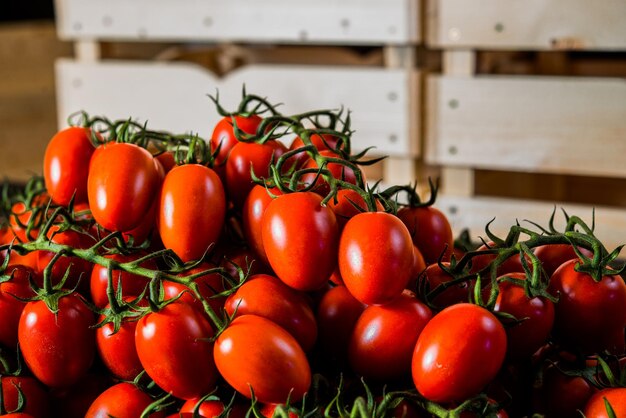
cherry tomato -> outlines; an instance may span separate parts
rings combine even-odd
[[[370,306],[365,309],[358,319],[352,333],[349,348],[349,355],[350,363],[354,371],[367,378],[390,381],[408,375],[411,368],[411,362],[414,348],[420,334],[432,316],[431,310],[408,292],[387,304],[382,306]]]
[[[149,313],[138,321],[135,336],[135,342],[140,361],[149,376],[154,380],[157,385],[174,396],[183,399],[191,399],[203,396],[214,388],[217,376],[212,356],[213,344],[210,340],[213,335],[211,326],[201,313],[185,303],[174,302],[166,306],[161,311]]]
[[[254,315],[243,315],[235,319],[217,338],[214,351],[215,363],[222,376],[233,388],[250,399],[252,389],[257,400],[263,403],[283,403],[289,398],[293,403],[301,400],[311,383],[311,370],[305,354],[294,337],[281,327],[270,320]]]
[[[577,259],[579,258],[572,245],[564,244],[552,244],[550,245],[543,245],[535,248],[534,252],[541,262],[544,269],[547,275],[551,276],[557,268],[565,262],[572,259]],[[593,253],[590,251],[579,247],[578,249],[580,252],[588,257],[592,257]]]
[[[91,129],[82,127],[69,127],[56,133],[48,144],[45,152],[43,170],[44,179],[47,190],[53,202],[62,206],[67,206],[74,195],[74,203],[87,202],[87,179],[91,157],[95,149],[91,141]]]
[[[366,212],[354,216],[345,226],[340,239],[338,260],[340,272],[346,287],[355,298],[365,304],[382,304],[387,303],[400,295],[405,288],[411,276],[414,262],[413,244],[408,230],[399,218],[388,213],[380,212]]]
[[[298,192],[277,197],[268,206],[262,220],[262,235],[263,245],[271,267],[279,278],[289,286],[298,290],[313,290],[321,288],[328,280],[337,263],[338,231],[337,221],[333,212],[327,207],[321,206],[322,198],[313,192]]]
[[[461,303],[447,308],[435,315],[422,331],[417,341],[412,360],[412,376],[417,389],[425,398],[435,402],[458,402],[463,401],[479,393],[489,382],[493,380],[503,364],[507,344],[506,333],[503,327],[493,314],[483,308],[473,304]]]
[[[166,177],[161,191],[158,227],[161,239],[165,247],[171,249],[184,261],[198,260],[205,254],[212,244],[216,243],[221,232],[224,222],[226,207],[224,191],[221,181],[215,172],[207,167],[196,164],[190,164],[177,167],[170,171]]]
[[[94,219],[107,230],[125,232],[134,229],[143,222],[158,192],[160,184],[160,176],[151,154],[145,149],[131,143],[108,143],[98,147],[92,157],[89,169],[88,182],[88,200]]]
[[[51,387],[67,387],[75,383],[84,376],[91,365],[95,355],[95,331],[91,328],[94,323],[94,316],[78,294],[71,294],[58,299],[58,313],[51,312],[43,301],[36,301],[27,303],[22,313],[18,328],[18,339],[25,363],[36,377],[43,383]]]
[[[13,411],[17,409],[19,402],[19,394],[18,387],[21,391],[25,401],[25,406],[22,412],[30,415],[35,418],[45,418],[49,416],[50,410],[50,403],[48,394],[42,385],[35,378],[24,376],[0,376],[3,399],[5,410],[9,411]]]
[[[304,351],[309,351],[313,346],[317,337],[317,326],[314,314],[309,305],[307,300],[303,295],[289,287],[277,278],[269,275],[262,274],[253,276],[228,298],[225,305],[226,312],[231,316],[235,314],[238,316],[250,314],[257,315],[269,319],[289,332],[299,343]]]
[[[278,188],[270,188],[268,191],[263,185],[255,185],[251,190],[244,204],[242,212],[243,230],[246,241],[252,249],[261,259],[265,264],[269,264],[263,245],[262,234],[262,218],[267,208],[273,199],[272,195],[278,196],[283,194]]]
[[[358,214],[367,210],[367,205],[361,195],[357,191],[350,189],[342,189],[337,192],[336,199],[331,199],[328,204],[335,214],[341,231],[344,227],[348,220]],[[383,205],[378,201],[376,201],[377,211],[384,211]]]
[[[357,184],[357,179],[356,174],[353,169],[339,163],[331,162],[326,164],[325,169],[328,170],[333,178],[339,179],[352,184]],[[306,187],[315,184],[311,190],[325,197],[330,191],[330,185],[324,180],[322,176],[317,177],[317,173],[305,173],[301,179]],[[310,159],[304,164],[303,169],[317,169],[320,167],[315,160]],[[320,155],[327,158],[335,158],[342,159],[332,151],[325,150],[320,151]],[[361,171],[361,177],[365,183],[364,175]]]
[[[239,142],[235,136],[233,122],[233,117],[237,126],[240,130],[248,134],[255,134],[259,125],[263,119],[254,113],[249,116],[225,116],[218,122],[214,128],[210,141],[213,152],[220,146],[220,149],[215,162],[219,164],[226,161],[232,149]]]
[[[131,383],[123,382],[111,387],[102,393],[92,404],[86,414],[84,418],[103,418],[107,417],[126,418],[136,418],[142,415],[143,411],[155,401],[150,396]],[[149,417],[154,418],[164,417],[166,415],[162,412],[150,413]]]
[[[444,252],[443,261],[448,261],[453,249],[454,239],[451,227],[448,219],[441,211],[434,207],[430,206],[424,207],[407,207],[401,208],[398,212],[398,216],[407,227],[411,235],[413,242],[418,248],[424,257],[427,264],[436,263]]]
[[[607,388],[598,392],[591,397],[584,408],[584,415],[588,418],[608,418],[609,414],[607,410],[606,404],[608,401],[615,417],[619,417],[626,416],[626,388]]]

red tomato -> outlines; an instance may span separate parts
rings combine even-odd
[[[17,238],[19,242],[28,242],[37,237],[39,231],[38,228],[42,222],[43,212],[33,211],[33,207],[27,208],[23,202],[17,202],[12,205],[9,217],[9,226],[13,236]],[[27,227],[34,214],[35,217],[32,221],[31,230],[29,235],[27,235]],[[13,237],[9,235],[7,243],[12,241]]]
[[[366,308],[358,319],[351,336],[349,348],[349,360],[354,371],[367,378],[390,381],[408,375],[411,368],[411,361],[416,342],[420,334],[432,316],[431,310],[412,295],[405,293],[388,304],[381,306],[370,306]]]
[[[22,313],[18,328],[18,339],[25,363],[35,376],[43,383],[50,387],[67,387],[75,383],[83,377],[91,365],[95,355],[95,331],[91,328],[94,324],[94,316],[78,294],[70,294],[59,299],[58,313],[52,313],[43,301],[28,302]]]
[[[504,328],[492,313],[476,305],[464,303],[448,307],[433,317],[423,330],[418,339],[412,359],[412,376],[417,389],[425,398],[439,403],[463,401],[479,393],[489,382],[493,380],[502,366],[506,351],[507,340]]]
[[[250,399],[252,389],[257,400],[263,403],[283,403],[289,398],[293,403],[301,400],[311,383],[311,370],[305,354],[295,339],[285,330],[270,320],[254,315],[244,315],[235,319],[217,338],[214,351],[215,363],[222,376],[234,389]]]
[[[270,418],[274,417],[276,410],[279,406],[281,406],[285,409],[286,409],[285,405],[277,404],[265,404],[260,410],[260,412],[263,417]],[[287,409],[287,416],[290,418],[299,418],[299,415],[294,411],[290,409]]]
[[[243,247],[235,247],[237,246],[226,249],[219,263],[219,266],[225,269],[226,273],[230,274],[230,276],[239,279],[239,274],[236,266],[240,267],[244,272],[248,272],[248,276],[259,274],[271,274],[271,270],[264,261],[262,261],[258,255],[251,250]]]
[[[337,263],[338,231],[337,221],[332,210],[321,205],[322,197],[312,192],[298,192],[280,196],[273,200],[267,208],[262,220],[262,235],[263,245],[271,267],[279,278],[289,286],[298,290],[313,290],[321,288],[328,280]]]
[[[212,150],[215,151],[219,145],[220,149],[215,163],[220,164],[226,161],[232,149],[239,142],[234,134],[233,117],[238,128],[242,131],[251,135],[256,133],[258,127],[262,121],[262,118],[255,114],[253,114],[247,117],[243,116],[225,116],[215,125],[210,142]]]
[[[201,295],[210,305],[214,312],[218,313],[222,311],[226,297],[215,298],[213,296],[225,290],[222,277],[216,273],[212,273],[203,275],[193,280],[198,284],[198,289]],[[204,307],[201,300],[196,297],[192,290],[183,284],[168,281],[164,281],[163,285],[166,300],[178,297],[181,293],[186,292],[180,297],[179,301],[190,305],[199,312],[205,313]],[[206,271],[215,267],[213,263],[204,262],[178,276],[182,278]]]
[[[197,406],[199,408],[197,410],[199,417],[204,418],[213,418],[218,417],[224,412],[225,406],[223,402],[215,400],[209,401],[202,401],[199,407],[198,404],[201,398],[187,400],[184,404],[183,404],[179,412],[181,414],[190,414],[190,417],[193,417],[194,410],[195,410]]]
[[[338,260],[340,272],[346,287],[355,298],[365,304],[382,304],[387,303],[400,295],[405,288],[411,276],[414,262],[413,246],[409,232],[403,223],[396,216],[382,212],[366,212],[354,216],[345,226],[340,239]]]
[[[558,370],[555,364],[550,364],[543,372],[542,384],[539,395],[541,404],[544,412],[549,416],[568,418],[580,417],[579,411],[584,407],[587,401],[596,390],[583,378],[579,377],[569,376]]]
[[[158,227],[161,239],[165,247],[171,249],[185,262],[200,259],[212,244],[216,243],[221,232],[225,217],[226,206],[223,186],[216,173],[207,167],[196,164],[190,164],[177,167],[167,174],[161,191]]]
[[[325,169],[329,171],[332,177],[353,184],[357,183],[356,175],[353,169],[339,163],[332,162],[325,165]],[[303,175],[301,179],[306,187],[314,183],[315,185],[311,190],[325,197],[330,191],[330,186],[321,176],[317,177],[317,173],[308,173]],[[303,169],[318,169],[319,167],[315,160],[310,159],[304,164]],[[320,151],[321,156],[329,158],[337,158],[342,159],[338,155],[331,151],[327,151]],[[361,176],[364,182],[366,181],[364,175],[361,171]]]
[[[350,189],[342,189],[337,192],[336,199],[331,199],[328,204],[335,214],[341,231],[349,219],[362,212],[367,210],[367,205],[361,195],[357,191]],[[378,211],[384,211],[383,205],[377,200],[376,205]]]
[[[126,320],[121,323],[120,329],[114,334],[114,327],[112,323],[108,323],[103,326],[96,329],[96,338],[97,348],[100,358],[109,371],[116,377],[122,380],[131,381],[144,369],[139,359],[135,343],[135,334],[137,323],[135,320]],[[100,316],[99,322],[103,320],[104,316]]]
[[[397,215],[407,227],[411,235],[413,242],[418,248],[424,257],[426,263],[431,264],[437,262],[444,251],[445,253],[443,261],[448,261],[453,249],[454,239],[451,227],[448,219],[441,211],[431,206],[425,207],[405,207],[400,209]]]
[[[420,274],[426,270],[427,266],[423,256],[417,246],[413,245],[413,265],[411,277],[409,282],[407,288],[413,291],[415,290],[418,283],[419,278]]]
[[[173,153],[169,151],[166,151],[159,154],[154,159],[158,160],[162,167],[165,174],[169,173],[177,164],[176,163],[175,158]]]
[[[115,385],[103,392],[93,403],[84,418],[103,418],[107,417],[126,418],[136,418],[142,415],[143,411],[155,401],[150,396],[131,383],[123,382]],[[156,412],[149,415],[148,417],[157,418],[166,416],[163,412]]]
[[[226,164],[226,177],[227,193],[230,201],[238,208],[242,207],[249,193],[254,186],[251,175],[251,169],[254,170],[255,175],[260,178],[267,178],[269,175],[269,165],[272,161],[276,161],[280,156],[286,152],[286,147],[278,141],[270,140],[263,144],[241,142],[236,144],[231,151]]]
[[[330,134],[319,134],[315,133],[315,134],[310,135],[310,140],[313,146],[319,151],[332,149],[336,149],[338,144],[338,138]],[[293,157],[296,163],[296,168],[300,168],[310,157],[307,152],[302,152]],[[296,137],[291,144],[288,151],[299,149],[305,146],[303,141],[300,137]]]
[[[107,230],[125,232],[134,229],[143,222],[158,192],[160,184],[160,175],[156,168],[152,155],[145,149],[131,143],[108,143],[98,147],[92,157],[89,169],[88,182],[88,200],[94,219]]]
[[[157,385],[174,396],[183,399],[191,399],[200,397],[209,392],[214,388],[217,376],[212,356],[213,344],[210,340],[213,335],[212,327],[202,314],[187,304],[176,302],[165,306],[161,311],[149,313],[138,321],[135,335],[135,342],[140,361],[149,376],[154,380]]]
[[[255,185],[248,195],[244,204],[242,212],[242,218],[243,230],[246,241],[252,249],[261,259],[265,264],[269,264],[263,245],[262,236],[262,218],[267,208],[274,198],[270,194],[277,196],[282,195],[282,192],[277,188],[270,188],[268,191],[263,185]]]
[[[600,352],[604,350],[615,350],[615,335],[621,334],[623,339],[623,334],[626,323],[626,285],[620,275],[604,276],[600,282],[596,283],[590,275],[575,270],[578,260],[570,260],[561,265],[552,275],[549,290],[552,295],[559,295],[559,300],[555,307],[555,321],[553,333],[561,342],[569,348],[590,354]]]
[[[13,349],[17,349],[18,339],[18,326],[21,314],[24,308],[26,303],[17,299],[16,297],[27,298],[34,296],[32,290],[25,285],[11,282],[0,283],[0,318],[3,318],[0,322],[0,345]]]
[[[31,377],[21,376],[0,376],[2,390],[2,394],[5,410],[9,411],[13,411],[17,409],[19,402],[19,394],[18,387],[21,391],[25,401],[25,406],[22,412],[30,415],[35,418],[45,418],[49,416],[50,410],[50,403],[48,394],[42,385],[35,379]]]
[[[225,306],[226,312],[231,316],[235,314],[238,316],[250,314],[259,316],[269,319],[285,329],[294,337],[305,351],[309,351],[313,346],[317,337],[317,324],[313,313],[305,296],[289,287],[277,278],[269,275],[262,274],[250,277],[238,290],[227,299]]]
[[[48,144],[45,152],[43,170],[44,179],[47,190],[54,203],[66,207],[75,195],[74,203],[87,202],[87,179],[90,160],[95,149],[91,141],[91,129],[82,127],[69,127],[56,133]]]
[[[626,388],[607,388],[598,392],[591,397],[584,408],[584,414],[586,418],[608,418],[609,414],[605,403],[608,402],[613,412],[615,417],[621,417],[626,416]]]
[[[572,245],[564,244],[552,244],[550,245],[543,245],[535,248],[534,252],[541,262],[544,269],[548,276],[552,275],[556,269],[566,261],[579,258]],[[578,248],[578,250],[588,257],[594,256],[592,252],[583,248]]]

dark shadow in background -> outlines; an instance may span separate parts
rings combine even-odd
[[[28,20],[52,20],[54,17],[54,9],[52,0],[0,0],[0,22],[4,22]]]

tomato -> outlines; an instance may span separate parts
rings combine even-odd
[[[95,148],[91,141],[91,129],[82,127],[70,127],[60,131],[52,137],[46,148],[44,159],[43,172],[46,188],[53,202],[62,206],[67,206],[74,195],[74,203],[87,202],[87,179],[90,160]]]
[[[150,313],[140,319],[135,332],[135,342],[140,361],[149,376],[154,380],[157,385],[174,396],[183,399],[191,399],[203,396],[214,388],[217,376],[212,356],[213,344],[210,340],[213,335],[212,327],[202,314],[187,304],[176,302],[166,306],[160,311]]]
[[[287,409],[284,404],[273,404],[265,404],[260,410],[260,412],[263,417],[270,418],[274,417],[277,409],[282,406],[282,409],[286,409],[288,418],[299,418],[299,416],[296,412],[291,409]],[[279,416],[283,415],[276,415]]]
[[[417,285],[419,281],[420,274],[426,270],[427,266],[423,256],[417,246],[413,245],[413,265],[412,270],[411,277],[408,284],[406,288],[411,290],[415,290]]]
[[[118,331],[114,334],[114,326],[110,322],[96,329],[96,338],[97,348],[100,358],[109,371],[116,377],[122,380],[132,381],[143,369],[143,367],[138,356],[135,341],[135,333],[137,324],[137,320],[123,320]],[[100,322],[105,318],[101,315],[98,322]]]
[[[608,402],[612,409],[615,417],[619,417],[626,416],[626,388],[607,388],[598,392],[591,397],[584,408],[584,415],[588,418],[608,418],[609,416],[605,403]]]
[[[33,297],[32,290],[28,286],[12,282],[0,283],[0,317],[3,319],[0,322],[0,344],[5,347],[16,350],[18,342],[18,326],[21,314],[26,304],[15,297],[26,298]]]
[[[587,354],[600,352],[606,349],[615,351],[615,335],[621,335],[623,345],[624,328],[626,324],[626,285],[621,277],[617,275],[607,275],[602,277],[601,281],[596,283],[590,275],[575,270],[579,260],[570,260],[561,265],[551,277],[549,292],[554,295],[559,295],[559,300],[555,307],[555,321],[553,335],[567,347],[574,350],[578,349]]]
[[[156,231],[156,221],[160,202],[159,199],[155,199],[150,207],[149,211],[139,225],[129,231],[123,232],[122,237],[126,243],[130,243],[132,237],[132,242],[133,246],[139,246],[145,242],[148,238],[152,238],[153,235],[159,235]]]
[[[507,354],[509,358],[518,360],[531,357],[535,352],[547,342],[554,322],[554,304],[548,299],[544,297],[528,298],[523,287],[514,284],[508,281],[499,281],[499,293],[493,311],[509,313],[522,322],[507,328]],[[525,273],[510,273],[505,276],[517,279],[526,279]]]
[[[258,127],[262,121],[262,118],[255,114],[248,116],[225,116],[215,125],[210,141],[211,147],[214,152],[219,145],[220,149],[215,162],[219,164],[226,161],[232,149],[238,142],[234,132],[234,127],[232,119],[234,118],[237,126],[241,131],[251,135],[256,133]]]
[[[330,134],[321,134],[315,133],[310,136],[311,144],[319,151],[332,149],[336,149],[340,139]],[[296,164],[296,168],[299,168],[309,160],[309,156],[307,152],[302,152],[291,158],[293,158]],[[289,151],[299,149],[305,146],[303,141],[300,137],[296,137],[292,142],[289,148]]]
[[[205,254],[212,244],[216,243],[221,232],[225,217],[226,204],[223,186],[216,173],[210,168],[196,164],[189,164],[174,168],[167,174],[162,187],[160,201],[158,229],[162,241],[165,247],[171,249],[184,261],[198,260]]]
[[[276,161],[280,156],[286,152],[286,148],[281,142],[270,140],[263,144],[241,142],[236,144],[231,151],[226,164],[226,183],[229,200],[232,201],[236,208],[242,207],[248,194],[254,186],[251,175],[252,169],[258,178],[267,178],[269,175],[269,165],[272,161]]]
[[[319,340],[324,350],[340,360],[347,359],[348,349],[351,334],[358,319],[364,309],[364,305],[353,297],[345,286],[337,286],[327,291],[322,298],[317,309],[317,321],[319,329]]]
[[[575,251],[573,246],[568,244],[552,244],[550,245],[543,245],[535,248],[534,251],[535,255],[539,258],[545,271],[548,276],[552,275],[560,265],[569,260],[579,258]],[[594,254],[590,251],[579,247],[579,251],[586,256],[591,258]]]
[[[362,212],[367,210],[367,205],[361,195],[357,191],[350,189],[342,189],[337,192],[336,199],[331,199],[328,204],[335,214],[336,215],[340,230],[342,230],[349,219]],[[383,205],[378,201],[376,201],[376,206],[378,211],[384,211]]]
[[[337,221],[333,212],[327,207],[321,206],[322,198],[313,192],[298,192],[276,197],[267,208],[262,220],[262,240],[270,265],[278,277],[289,286],[298,290],[313,290],[321,288],[328,280],[337,263],[338,231]]]
[[[35,376],[43,383],[50,387],[65,387],[70,386],[84,376],[91,365],[95,355],[95,331],[91,328],[94,324],[94,316],[80,296],[76,294],[72,294],[59,298],[57,314],[52,313],[43,301],[35,301],[27,303],[21,315],[18,330],[18,339],[25,363]]]
[[[489,382],[493,380],[503,364],[507,344],[506,333],[503,327],[493,314],[483,308],[473,304],[461,303],[447,308],[435,315],[422,331],[417,341],[412,360],[412,376],[417,390],[426,398],[432,401],[442,403],[446,402],[463,401],[479,393]]]
[[[36,273],[34,269],[25,265],[9,263],[4,273],[12,278],[8,282],[28,290],[23,293],[20,292],[19,296],[24,298],[35,295],[34,291],[30,287],[30,279],[40,286],[43,286],[43,280],[40,274]]]
[[[340,272],[346,286],[355,298],[365,304],[382,304],[387,303],[400,295],[405,288],[411,276],[414,263],[413,244],[409,232],[400,219],[393,215],[383,212],[366,212],[354,216],[345,226],[340,239],[338,258]]]
[[[253,276],[228,298],[225,305],[226,312],[231,316],[235,314],[238,316],[250,314],[257,315],[269,319],[285,329],[294,337],[305,351],[309,351],[313,346],[317,337],[317,326],[314,314],[309,305],[307,299],[303,295],[289,287],[277,278],[269,275],[262,274]]]
[[[19,242],[28,242],[37,237],[39,231],[38,229],[43,220],[43,212],[35,210],[31,207],[26,207],[25,202],[17,202],[12,205],[9,217],[9,226],[13,236],[16,237]],[[27,227],[32,218],[31,230],[28,234]],[[7,243],[12,241],[13,237],[9,235]]]
[[[150,396],[131,383],[123,382],[115,385],[103,392],[92,404],[86,414],[84,418],[104,418],[108,417],[125,418],[136,418],[142,415],[143,411],[154,401]],[[150,413],[149,417],[157,418],[166,416],[163,412]]]
[[[173,152],[167,151],[165,151],[155,156],[155,159],[159,161],[159,162],[163,168],[164,173],[166,174],[170,171],[177,165],[175,159]]]
[[[221,313],[226,297],[215,298],[213,296],[225,290],[222,277],[217,273],[209,273],[193,279],[198,285],[198,289],[201,295],[216,313]],[[204,307],[201,300],[197,298],[193,291],[183,284],[167,281],[163,281],[165,299],[172,299],[185,292],[179,299],[180,302],[188,304],[199,312],[205,313]],[[216,267],[210,263],[204,262],[178,276],[182,278],[206,271]]]
[[[339,179],[351,184],[356,184],[357,182],[356,173],[351,168],[336,162],[331,162],[326,164],[325,169],[328,170],[333,178]],[[330,185],[320,175],[318,178],[317,173],[308,173],[303,175],[301,179],[305,186],[315,185],[311,190],[314,191],[322,196],[326,196],[330,191]],[[304,164],[303,169],[318,169],[319,167],[316,161],[312,159],[310,159]],[[336,158],[341,159],[341,157],[331,151],[324,150],[320,151],[320,155],[327,158]],[[365,176],[361,171],[361,177],[365,183]]]
[[[35,418],[45,418],[49,416],[50,408],[49,396],[43,386],[35,378],[24,376],[1,376],[2,397],[4,404],[5,410],[9,411],[13,411],[17,409],[19,402],[19,394],[18,387],[21,391],[25,401],[25,407],[21,412],[26,413]]]
[[[429,308],[407,292],[391,302],[382,306],[368,306],[358,318],[351,336],[349,348],[349,355],[350,363],[354,371],[367,378],[390,381],[408,375],[411,368],[411,362],[414,348],[420,334],[433,315]]]
[[[255,185],[251,190],[247,197],[242,210],[242,216],[243,230],[246,241],[251,248],[261,259],[265,264],[269,264],[263,244],[262,235],[262,218],[267,208],[273,199],[272,195],[278,196],[283,194],[277,187],[268,189],[261,185]]]
[[[271,270],[264,261],[262,261],[258,255],[251,250],[240,246],[235,246],[226,249],[219,263],[219,266],[225,269],[226,273],[230,274],[230,276],[239,279],[239,273],[236,266],[240,267],[245,272],[250,276],[258,274],[271,274]]]
[[[579,411],[584,407],[587,401],[596,390],[582,377],[568,376],[556,368],[564,365],[556,363],[548,365],[543,372],[542,384],[539,395],[542,408],[548,416],[571,418],[580,417]]]
[[[134,229],[143,222],[158,192],[160,184],[160,176],[151,154],[145,149],[131,143],[108,143],[98,147],[92,156],[87,183],[88,187],[88,200],[94,219],[107,230],[125,232]]]
[[[289,398],[293,403],[301,400],[311,383],[311,370],[305,354],[294,337],[281,327],[270,320],[254,315],[243,315],[235,319],[217,338],[214,353],[215,363],[222,376],[233,388],[250,399],[252,389],[257,400],[263,403],[283,403]]]
[[[441,211],[434,207],[430,206],[424,207],[405,207],[400,209],[397,215],[406,226],[410,233],[414,244],[416,245],[424,257],[427,264],[436,263],[444,252],[443,261],[448,261],[454,246],[454,239],[451,227],[448,219]]]
[[[464,411],[460,414],[460,418],[475,418],[487,416],[491,418],[508,418],[509,416],[504,409],[500,409],[500,410],[492,412],[484,410],[476,412]],[[496,402],[491,399],[487,399],[489,404],[496,404]]]

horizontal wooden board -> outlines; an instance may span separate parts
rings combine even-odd
[[[517,199],[503,199],[487,197],[457,197],[446,195],[438,196],[437,206],[449,217],[456,235],[464,228],[469,228],[473,240],[477,240],[479,236],[486,238],[485,227],[488,222],[495,218],[489,230],[504,238],[513,224],[518,220],[522,226],[533,228],[530,224],[522,221],[530,220],[544,226],[548,225],[549,218],[555,207],[559,210],[564,207],[568,214],[578,216],[591,227],[592,221],[593,207],[589,206],[556,203],[556,204]],[[606,207],[595,207],[595,234],[605,245],[611,251],[619,245],[626,243],[626,210]],[[555,222],[557,227],[562,229],[565,224],[563,214],[559,212]],[[622,257],[626,255],[624,250]]]
[[[90,63],[82,63],[70,60],[62,60],[57,63],[57,83],[59,123],[62,127],[68,114],[83,109],[92,114],[106,115],[110,118],[134,118],[148,122],[152,128],[169,130],[175,132],[196,132],[207,139],[219,117],[207,94],[214,94],[219,88],[221,100],[226,109],[235,109],[241,97],[241,90],[244,82],[248,91],[268,98],[272,103],[285,103],[281,110],[284,114],[294,114],[317,109],[347,107],[351,110],[354,131],[353,146],[357,151],[374,145],[377,154],[402,155],[417,155],[420,148],[416,136],[417,114],[411,114],[409,109],[417,109],[416,101],[419,96],[417,79],[418,74],[411,70],[378,68],[255,65],[240,68],[230,73],[224,78],[218,78],[200,66],[182,62],[170,63],[105,61]]]
[[[626,80],[617,78],[533,77],[484,76],[472,77],[431,76],[427,84],[426,153],[427,161],[436,164],[493,169],[617,177],[626,177],[626,165],[623,160],[626,153]]]
[[[427,21],[427,43],[432,46],[450,48],[495,49],[563,49],[613,50],[626,50],[626,3],[622,0],[599,0],[595,1],[579,0],[428,0]]]
[[[419,41],[419,0],[387,0],[383,2],[376,0],[318,0],[314,2],[279,0],[268,0],[261,2],[253,0],[189,0],[185,1],[173,0],[56,0],[56,6],[59,34],[66,39],[184,40],[197,41],[238,41],[250,43],[265,43],[272,42],[378,44],[391,44],[415,42]]]

